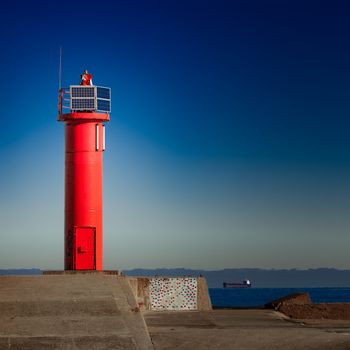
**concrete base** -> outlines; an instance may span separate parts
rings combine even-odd
[[[0,349],[136,349],[154,349],[143,318],[131,290],[127,278],[100,273],[80,274],[64,274],[35,276],[0,276]]]
[[[315,324],[307,324],[300,322],[293,322],[283,315],[275,311],[269,310],[215,310],[211,311],[185,312],[162,312],[146,311],[144,315],[152,340],[155,350],[173,349],[180,350],[220,350],[224,349],[241,350],[341,350],[350,349],[350,322]]]
[[[127,277],[94,273],[59,274],[36,276],[0,276],[0,350],[58,349],[63,350],[89,349],[102,350],[118,349],[161,350],[168,349],[187,350],[202,349],[283,350],[341,350],[350,349],[350,322],[325,323],[322,319],[309,324],[298,321],[291,322],[288,318],[275,311],[269,310],[225,310],[164,312],[146,311],[141,314]]]

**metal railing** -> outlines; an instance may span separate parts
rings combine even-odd
[[[68,88],[61,88],[58,93],[58,114],[60,115],[64,114],[64,111],[65,109],[71,111],[71,106],[70,89]]]

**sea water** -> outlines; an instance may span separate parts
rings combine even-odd
[[[213,307],[260,307],[271,301],[288,295],[293,293],[302,292],[308,292],[313,303],[334,302],[350,302],[350,288],[248,288],[244,289],[216,288],[210,288],[209,293]]]

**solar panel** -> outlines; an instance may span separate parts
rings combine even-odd
[[[83,97],[95,97],[95,87],[91,86],[75,86],[77,87],[72,87],[71,92],[71,94],[72,98]]]
[[[110,100],[97,99],[97,110],[101,111],[110,112]]]
[[[95,100],[93,99],[85,99],[82,98],[78,99],[72,99],[71,109],[74,110],[95,110]]]
[[[110,99],[110,88],[98,87],[97,88],[97,98],[108,99]]]
[[[96,87],[97,93],[97,110],[105,112],[110,112],[111,110],[111,90],[110,88],[102,87]]]

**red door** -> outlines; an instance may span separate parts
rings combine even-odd
[[[96,229],[93,227],[75,227],[75,245],[74,250],[75,270],[96,270],[95,261],[95,235]]]

